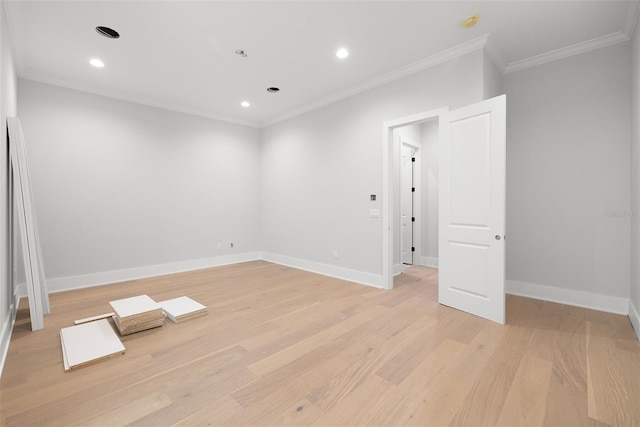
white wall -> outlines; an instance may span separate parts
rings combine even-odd
[[[8,240],[8,169],[6,127],[6,116],[16,116],[16,78],[6,16],[5,1],[0,1],[0,114],[2,149],[0,149],[0,199],[1,203],[0,212],[0,373],[2,368],[6,351],[8,347],[11,330],[12,315],[11,308],[13,300],[13,287],[9,280],[9,274],[8,255],[9,251]]]
[[[421,238],[422,258],[422,262],[426,265],[437,266],[439,261],[438,248],[438,220],[439,198],[438,185],[439,185],[438,150],[439,131],[438,120],[431,120],[421,124],[422,158],[422,234]]]
[[[502,74],[487,54],[486,52],[483,52],[483,99],[489,99],[504,94],[503,85],[503,76]]]
[[[314,111],[268,127],[262,130],[261,187],[261,238],[263,251],[286,258],[302,259],[315,265],[329,265],[382,277],[382,241],[381,218],[369,218],[369,208],[382,208],[380,197],[376,203],[369,202],[369,194],[382,195],[382,124],[386,121],[447,106],[457,107],[479,101],[483,93],[482,51],[477,51]],[[332,253],[337,250],[340,256],[334,260]]]
[[[420,128],[418,124],[413,125],[409,125],[400,127],[393,129],[394,142],[398,142],[399,138],[406,140],[412,144],[419,145],[420,143]]]
[[[256,251],[259,247],[257,235],[259,148],[259,130],[169,111],[20,79],[18,101],[30,166],[47,280],[58,279]],[[223,249],[216,248],[218,243],[223,243]]]
[[[599,303],[597,294],[618,298],[616,302],[625,301],[629,297],[630,245],[630,220],[629,216],[630,172],[629,160],[630,144],[630,44],[620,44],[505,75],[504,84],[507,98],[507,278],[524,288],[530,285],[541,285],[568,290],[565,294],[590,298],[594,304]]]
[[[630,296],[631,304],[629,312],[636,334],[640,340],[640,30],[636,28],[632,43],[632,109],[631,170],[631,207],[632,211],[631,220],[631,279]]]

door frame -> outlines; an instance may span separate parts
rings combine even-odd
[[[382,289],[393,289],[393,224],[397,219],[392,216],[394,195],[391,170],[393,169],[393,131],[395,128],[423,122],[433,119],[441,119],[442,115],[449,111],[449,107],[444,107],[383,122],[383,140],[382,149],[383,171],[382,194]]]

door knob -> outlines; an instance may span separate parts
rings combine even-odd
[[[502,239],[501,238],[501,236],[499,235],[495,235],[495,239],[498,240]]]

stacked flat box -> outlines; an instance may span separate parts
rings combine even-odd
[[[109,302],[115,314],[113,317],[115,323],[121,335],[126,335],[145,330],[162,326],[164,324],[165,316],[161,306],[146,295],[142,295]]]
[[[204,315],[207,313],[207,307],[199,303],[188,297],[184,296],[177,298],[159,302],[169,319],[175,323]]]
[[[85,365],[109,358],[125,352],[125,348],[116,334],[106,319],[96,321],[61,329],[60,333],[63,358],[63,364],[66,371]]]

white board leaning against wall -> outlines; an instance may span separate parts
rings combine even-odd
[[[31,186],[23,134],[21,124],[18,118],[7,117],[7,129],[9,149],[9,168],[13,184],[13,201],[18,222],[19,236],[21,242],[29,304],[31,323],[33,331],[44,328],[44,314],[50,313],[50,305],[44,270],[43,261]]]

